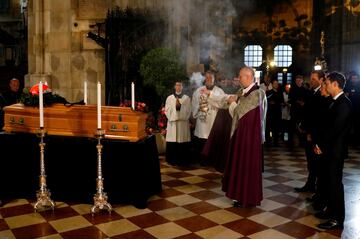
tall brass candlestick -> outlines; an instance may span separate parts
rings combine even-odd
[[[108,198],[106,193],[104,191],[103,181],[104,181],[102,174],[102,157],[101,159],[102,153],[102,147],[101,140],[104,136],[104,130],[100,129],[99,128],[96,132],[96,138],[98,139],[98,143],[96,147],[97,149],[97,174],[96,185],[97,193],[93,196],[94,201],[94,205],[91,209],[91,213],[93,214],[95,213],[97,209],[102,210],[107,208],[110,214],[112,210],[112,206],[107,201]]]
[[[39,142],[40,150],[40,172],[39,181],[40,189],[36,192],[37,200],[34,206],[35,211],[37,211],[39,207],[40,206],[46,209],[51,207],[53,211],[55,207],[55,205],[54,201],[50,198],[51,194],[49,190],[47,189],[46,180],[45,166],[44,155],[44,150],[45,146],[44,139],[46,133],[45,128],[41,127],[38,132],[38,136],[40,137],[40,144]]]

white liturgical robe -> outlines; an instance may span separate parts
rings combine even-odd
[[[167,125],[166,142],[176,142],[180,143],[192,141],[191,140],[189,124],[189,118],[191,114],[191,104],[190,99],[187,95],[183,95],[179,100],[181,105],[180,110],[176,111],[176,98],[173,93],[172,95],[168,96],[166,100],[165,107],[165,113],[168,120]]]
[[[196,120],[196,125],[195,129],[194,134],[197,138],[207,139],[209,135],[219,108],[224,108],[224,100],[226,100],[226,95],[222,89],[216,86],[212,89],[209,98],[207,95],[201,94],[201,91],[207,87],[203,86],[197,89],[193,94],[192,101],[192,110],[193,116]],[[205,113],[202,111],[200,105],[201,101],[200,97],[205,97],[207,106],[206,105],[207,110]]]

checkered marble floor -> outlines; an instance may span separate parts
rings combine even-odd
[[[303,150],[299,148],[289,151],[285,148],[272,148],[265,151],[264,196],[261,206],[252,208],[233,208],[231,200],[225,197],[221,189],[221,175],[208,167],[175,167],[168,165],[161,157],[161,169],[163,185],[163,192],[151,198],[146,209],[138,209],[130,205],[114,205],[114,211],[109,215],[105,210],[93,216],[89,213],[92,205],[84,204],[72,204],[68,202],[58,202],[55,211],[46,211],[35,213],[33,209],[33,202],[25,199],[19,199],[6,203],[0,210],[0,239],[11,238],[28,239],[35,238],[58,239],[79,239],[112,238],[116,239],[129,238],[145,239],[152,238],[159,238],[163,239],[172,238],[200,238],[213,239],[251,238],[255,239],[268,238],[272,239],[301,238],[338,238],[355,239],[360,237],[360,150],[351,149],[344,171],[344,181],[346,193],[346,219],[343,231],[339,230],[326,231],[317,229],[316,225],[321,221],[313,216],[312,206],[304,200],[309,194],[298,194],[293,191],[294,187],[303,186],[307,174],[305,158]]]

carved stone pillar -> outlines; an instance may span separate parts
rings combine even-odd
[[[45,11],[44,0],[30,0],[28,4],[28,54],[29,74],[25,76],[25,87],[30,87],[35,84],[41,80],[46,81],[51,84],[51,73],[45,73]]]
[[[29,73],[25,79],[25,86],[28,87],[37,83],[41,80],[46,80],[53,91],[62,96],[72,103],[83,99],[83,83],[86,78],[88,81],[88,101],[91,105],[96,103],[96,84],[98,80],[104,85],[105,78],[104,75],[105,68],[104,57],[104,50],[91,40],[86,37],[87,32],[94,30],[89,27],[98,21],[102,21],[106,17],[107,5],[100,9],[95,7],[91,8],[87,6],[102,6],[100,1],[90,0],[63,0],[59,1],[37,0],[29,0],[29,6],[28,51]],[[103,93],[103,103],[105,98]]]

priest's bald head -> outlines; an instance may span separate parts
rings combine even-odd
[[[242,67],[240,70],[239,75],[239,79],[240,83],[244,89],[251,85],[254,81],[254,70],[250,67]]]

